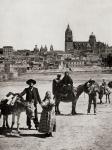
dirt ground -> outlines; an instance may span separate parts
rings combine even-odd
[[[15,130],[14,129],[12,134],[0,134],[0,150],[54,150],[112,150],[112,101],[111,104],[98,104],[97,107],[97,115],[93,115],[93,109],[91,110],[91,114],[87,115],[88,96],[86,94],[82,94],[79,99],[77,105],[77,109],[78,115],[73,116],[72,117],[70,113],[71,111],[71,103],[60,103],[60,107],[61,115],[57,116],[56,117],[57,127],[57,131],[53,135],[53,137],[51,137],[43,138],[43,137],[39,132],[34,129],[34,126],[32,126],[32,130],[27,130],[26,121],[26,117],[25,112],[21,114],[20,126],[21,128],[20,135],[17,134]],[[0,96],[1,98],[7,91],[16,89],[16,91],[21,90],[26,86],[23,81],[18,81],[3,83],[0,86],[1,93]],[[39,89],[41,97],[43,98],[46,88],[50,90],[51,90],[51,82],[44,81],[44,83],[40,81],[39,80],[39,85],[40,85]],[[75,77],[74,80],[77,85],[83,81],[86,80],[85,77],[80,80],[79,79],[79,75],[76,79]],[[98,75],[96,78],[100,83],[102,76]],[[110,79],[109,75],[105,75],[106,79]],[[0,120],[0,126],[2,126],[2,117]],[[41,112],[41,109],[39,105],[38,107],[38,111]],[[50,77],[46,79],[52,80],[52,79],[51,75]],[[11,123],[11,115],[9,119],[9,123]],[[105,96],[102,101],[105,102]],[[112,96],[111,94],[111,98],[112,100]],[[39,117],[40,119],[40,115],[39,113]],[[30,76],[26,77],[29,78]]]

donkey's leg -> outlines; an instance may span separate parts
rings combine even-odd
[[[3,128],[7,127],[5,126],[6,120],[6,115],[3,115],[3,123],[2,128]]]
[[[60,103],[58,98],[55,96],[55,113],[56,115],[60,114],[59,107],[59,103]]]
[[[99,93],[99,96],[100,104],[102,104],[103,93]]]
[[[107,93],[106,96],[106,102],[107,104],[108,97]]]
[[[20,122],[19,123],[20,120],[20,113],[18,113],[17,118],[17,130],[19,134],[20,130],[19,128]]]
[[[56,96],[54,96],[55,104],[55,115],[57,112],[57,100]]]
[[[93,99],[94,109],[94,113],[96,116],[96,95]]]
[[[10,128],[8,122],[8,115],[6,115],[6,127],[9,129]]]
[[[11,128],[12,130],[15,123],[15,114],[12,114],[12,123]]]
[[[110,105],[110,94],[108,94],[108,99]]]
[[[56,115],[60,114],[59,107],[60,102],[61,101],[57,100],[56,99],[55,110]]]
[[[89,95],[89,99],[88,104],[87,114],[89,114],[91,109],[91,105],[93,100],[93,97]]]
[[[54,95],[55,105],[55,113],[56,115],[57,107],[57,100],[55,96]]]
[[[76,108],[77,98],[75,99],[73,99],[72,104],[72,115],[78,114],[76,112]]]
[[[100,98],[100,104],[103,104],[102,100],[103,96]]]

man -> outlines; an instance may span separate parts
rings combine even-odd
[[[54,96],[55,97],[60,91],[60,84],[61,78],[61,74],[57,74],[57,77],[53,80],[52,87],[52,92]]]
[[[90,82],[91,86],[89,88],[89,100],[87,114],[91,113],[90,112],[92,103],[93,101],[94,109],[94,113],[96,116],[96,98],[98,90],[97,86],[96,85],[94,80],[93,79],[91,84]]]
[[[105,95],[106,92],[106,89],[107,85],[105,79],[103,79],[102,82],[101,86]]]
[[[102,81],[102,86],[106,86],[106,82],[104,78]]]
[[[30,104],[32,105],[32,102],[35,108],[34,112],[34,116],[35,114],[33,121],[35,125],[36,130],[38,126],[39,125],[37,113],[37,105],[38,101],[40,105],[41,104],[41,100],[39,94],[38,89],[33,86],[36,84],[36,81],[32,79],[30,79],[25,82],[29,85],[29,87],[24,89],[23,92],[20,93],[21,97],[22,96],[26,95],[26,101]],[[27,114],[27,125],[30,130],[31,128],[31,119]]]

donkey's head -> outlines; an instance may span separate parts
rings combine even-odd
[[[14,93],[13,92],[9,92],[5,95],[8,97],[12,95],[14,96]]]

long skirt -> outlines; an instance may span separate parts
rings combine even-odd
[[[50,111],[48,111],[43,109],[42,113],[41,114],[39,128],[39,132],[45,133],[56,132],[56,123],[55,112],[54,108]]]

